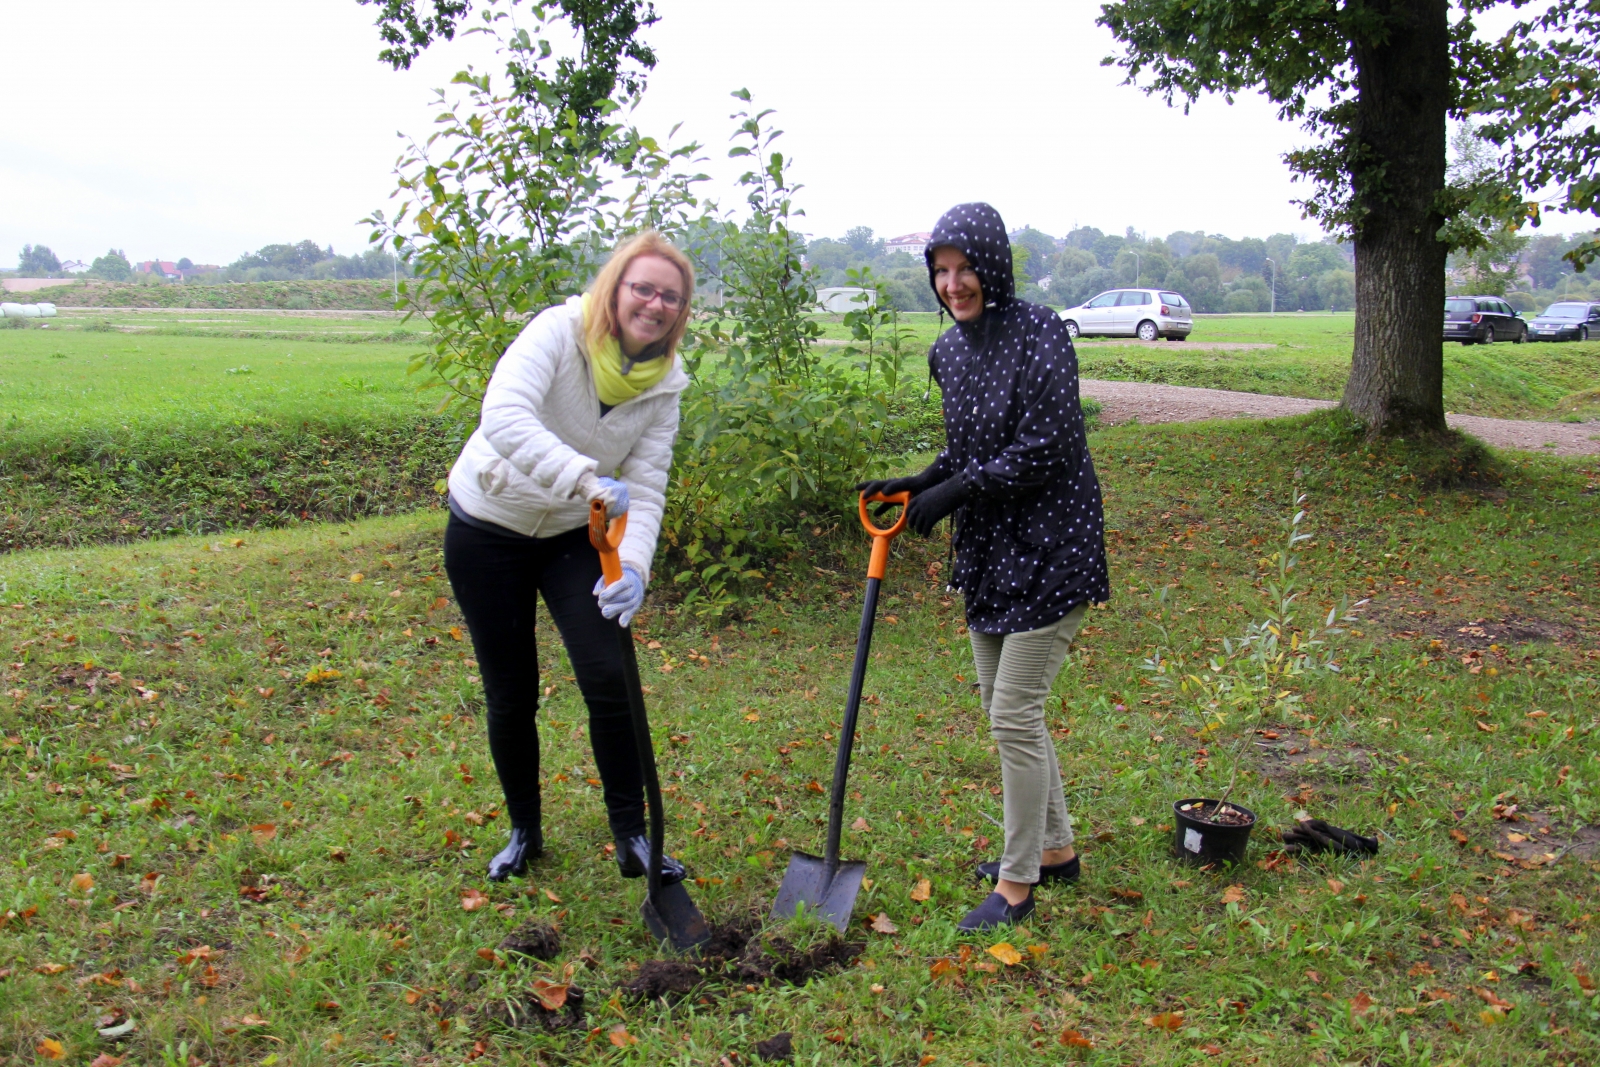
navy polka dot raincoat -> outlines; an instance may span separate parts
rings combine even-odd
[[[939,220],[925,253],[932,282],[934,249],[953,245],[966,255],[981,282],[986,311],[977,321],[955,324],[934,343],[929,354],[931,373],[942,389],[947,446],[934,465],[948,476],[962,475],[972,491],[956,517],[952,586],[965,592],[968,626],[979,633],[1002,634],[1036,630],[1058,621],[1077,605],[1109,599],[1102,498],[1083,426],[1075,351],[1062,320],[1050,309],[1016,299],[1010,243],[999,213],[986,203],[956,205]]]

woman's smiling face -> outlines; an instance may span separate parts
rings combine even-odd
[[[625,354],[635,356],[668,335],[682,311],[681,303],[677,308],[666,308],[666,301],[676,302],[689,296],[684,291],[684,280],[675,264],[661,256],[646,254],[633,259],[624,272],[616,292],[616,317],[620,332],[619,341]],[[640,299],[633,289],[634,285],[647,286],[655,291],[649,300]]]
[[[976,272],[964,253],[952,246],[941,246],[935,249],[933,257],[933,279],[936,292],[957,322],[970,322],[983,315],[984,305],[981,284]]]

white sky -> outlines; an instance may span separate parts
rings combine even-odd
[[[1260,98],[1200,101],[1189,116],[1120,83],[1119,71],[1098,65],[1113,43],[1093,21],[1100,5],[1088,0],[852,0],[655,0],[663,20],[645,35],[661,59],[637,119],[659,137],[678,121],[706,146],[721,195],[738,169],[725,158],[733,89],[747,87],[787,133],[778,144],[794,159],[810,233],[831,236],[863,224],[886,236],[929,228],[946,207],[968,198],[990,200],[1013,227],[1028,223],[1058,236],[1079,223],[1118,233],[1129,224],[1154,236],[1185,228],[1242,236],[1316,232],[1289,202],[1297,192],[1279,156],[1305,139]],[[0,103],[12,119],[0,126],[0,264],[9,265],[24,242],[49,244],[62,259],[89,259],[117,246],[135,260],[157,257],[223,263],[263,244],[309,238],[347,254],[367,247],[363,215],[388,203],[399,131],[421,136],[430,130],[432,90],[468,61],[498,72],[480,37],[436,47],[403,74],[379,63],[373,10],[349,0],[0,0],[6,59],[0,63]]]

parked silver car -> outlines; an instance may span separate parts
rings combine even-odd
[[[1182,340],[1191,332],[1193,325],[1192,309],[1182,295],[1172,291],[1134,288],[1107,291],[1078,306],[1059,312],[1071,336],[1135,336],[1150,342],[1160,337],[1170,340]]]

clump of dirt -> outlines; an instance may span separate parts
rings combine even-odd
[[[1573,827],[1560,824],[1544,812],[1523,808],[1515,803],[1515,798],[1508,797],[1493,808],[1496,824],[1495,841],[1490,853],[1496,858],[1524,869],[1531,869],[1553,863],[1567,854],[1582,861],[1593,860],[1600,852],[1600,826],[1589,825]]]
[[[755,1047],[757,1056],[760,1060],[768,1062],[789,1061],[793,1059],[793,1045],[791,1032],[780,1032],[767,1039],[757,1042]]]
[[[559,955],[561,944],[559,933],[551,924],[535,920],[524,924],[506,936],[498,945],[502,951],[530,956],[543,961],[553,960]]]
[[[540,1030],[551,1033],[569,1030],[582,1030],[586,1028],[584,1008],[585,992],[577,986],[567,986],[564,1004],[556,1010],[547,1009],[536,996],[530,993],[520,1000],[506,999],[496,1001],[486,1006],[481,1013],[484,1018],[512,1029],[525,1030]]]
[[[638,975],[623,986],[624,991],[637,999],[652,1000],[661,998],[680,999],[696,990],[704,981],[701,971],[689,963],[676,960],[651,960],[641,964]]]
[[[799,986],[814,976],[846,967],[865,950],[865,943],[844,940],[831,933],[827,939],[802,949],[780,936],[762,937],[762,919],[752,916],[713,926],[712,936],[694,960],[659,960],[642,963],[637,976],[623,986],[621,991],[632,998],[680,1000],[706,986],[734,982],[742,984],[763,984],[775,981]]]

